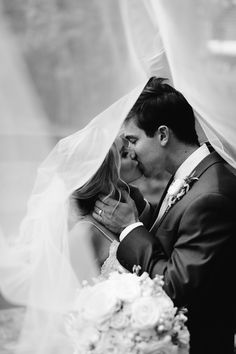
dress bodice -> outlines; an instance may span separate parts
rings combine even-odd
[[[107,278],[111,272],[115,271],[119,271],[122,272],[126,271],[121,265],[118,260],[116,256],[118,245],[119,247],[119,242],[115,240],[110,244],[109,255],[107,259],[106,259],[101,268],[101,275],[103,278]]]

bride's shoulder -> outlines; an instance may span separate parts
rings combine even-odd
[[[70,230],[70,234],[73,236],[74,235],[78,235],[78,234],[82,235],[86,235],[86,237],[90,236],[91,237],[98,234],[102,234],[103,236],[104,232],[103,228],[101,225],[97,225],[97,223],[92,217],[88,216],[84,217],[82,217],[78,220],[77,221]]]
[[[86,218],[81,218],[81,219],[76,221],[76,222],[70,230],[70,234],[75,234],[79,233],[92,232],[92,231],[94,227],[90,221]]]
[[[91,215],[86,215],[88,216],[82,217],[74,224],[73,228],[71,228],[70,232],[71,236],[81,234],[85,235],[89,235],[91,237],[97,237],[98,235],[102,236],[100,238],[104,239],[110,243],[116,238],[114,234],[96,221]]]

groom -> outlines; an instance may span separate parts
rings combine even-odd
[[[172,176],[158,206],[153,211],[150,225],[143,225],[138,218],[138,214],[133,200],[127,195],[114,211],[117,202],[111,198],[97,201],[93,217],[109,229],[119,234],[120,243],[117,254],[119,262],[132,273],[133,266],[138,265],[152,277],[159,274],[164,276],[164,289],[177,306],[187,306],[188,327],[190,332],[190,354],[233,354],[234,316],[236,299],[234,287],[236,272],[235,260],[236,256],[236,216],[235,212],[236,202],[236,179],[229,166],[216,152],[212,152],[206,144],[199,146],[195,125],[193,110],[181,93],[165,83],[163,79],[151,78],[124,123],[125,137],[128,141],[132,157],[137,160],[140,169],[146,177],[156,177],[164,170],[168,171]]]

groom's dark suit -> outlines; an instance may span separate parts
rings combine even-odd
[[[234,287],[236,268],[235,264],[236,254],[236,177],[230,170],[229,166],[215,151],[209,155],[197,166],[195,176],[199,178],[181,200],[174,204],[171,208],[161,219],[150,233],[142,226],[131,231],[120,244],[117,255],[118,259],[123,266],[132,272],[133,265],[140,265],[142,270],[147,272],[153,277],[157,274],[163,274],[165,282],[164,289],[173,300],[176,306],[186,306],[188,310],[188,325],[191,337],[191,354],[227,354],[233,352],[233,330],[236,299]]]

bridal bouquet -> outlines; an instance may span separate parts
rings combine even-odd
[[[189,340],[189,334],[185,324],[186,318],[182,312],[178,312],[170,298],[166,294],[162,288],[163,284],[162,278],[157,276],[153,281],[146,272],[139,276],[135,273],[124,273],[112,272],[107,280],[97,280],[93,286],[88,285],[79,290],[76,306],[76,311],[69,314],[66,320],[66,331],[73,343],[74,349],[74,354],[104,354],[108,353],[119,354],[152,354],[184,354],[188,353]]]

